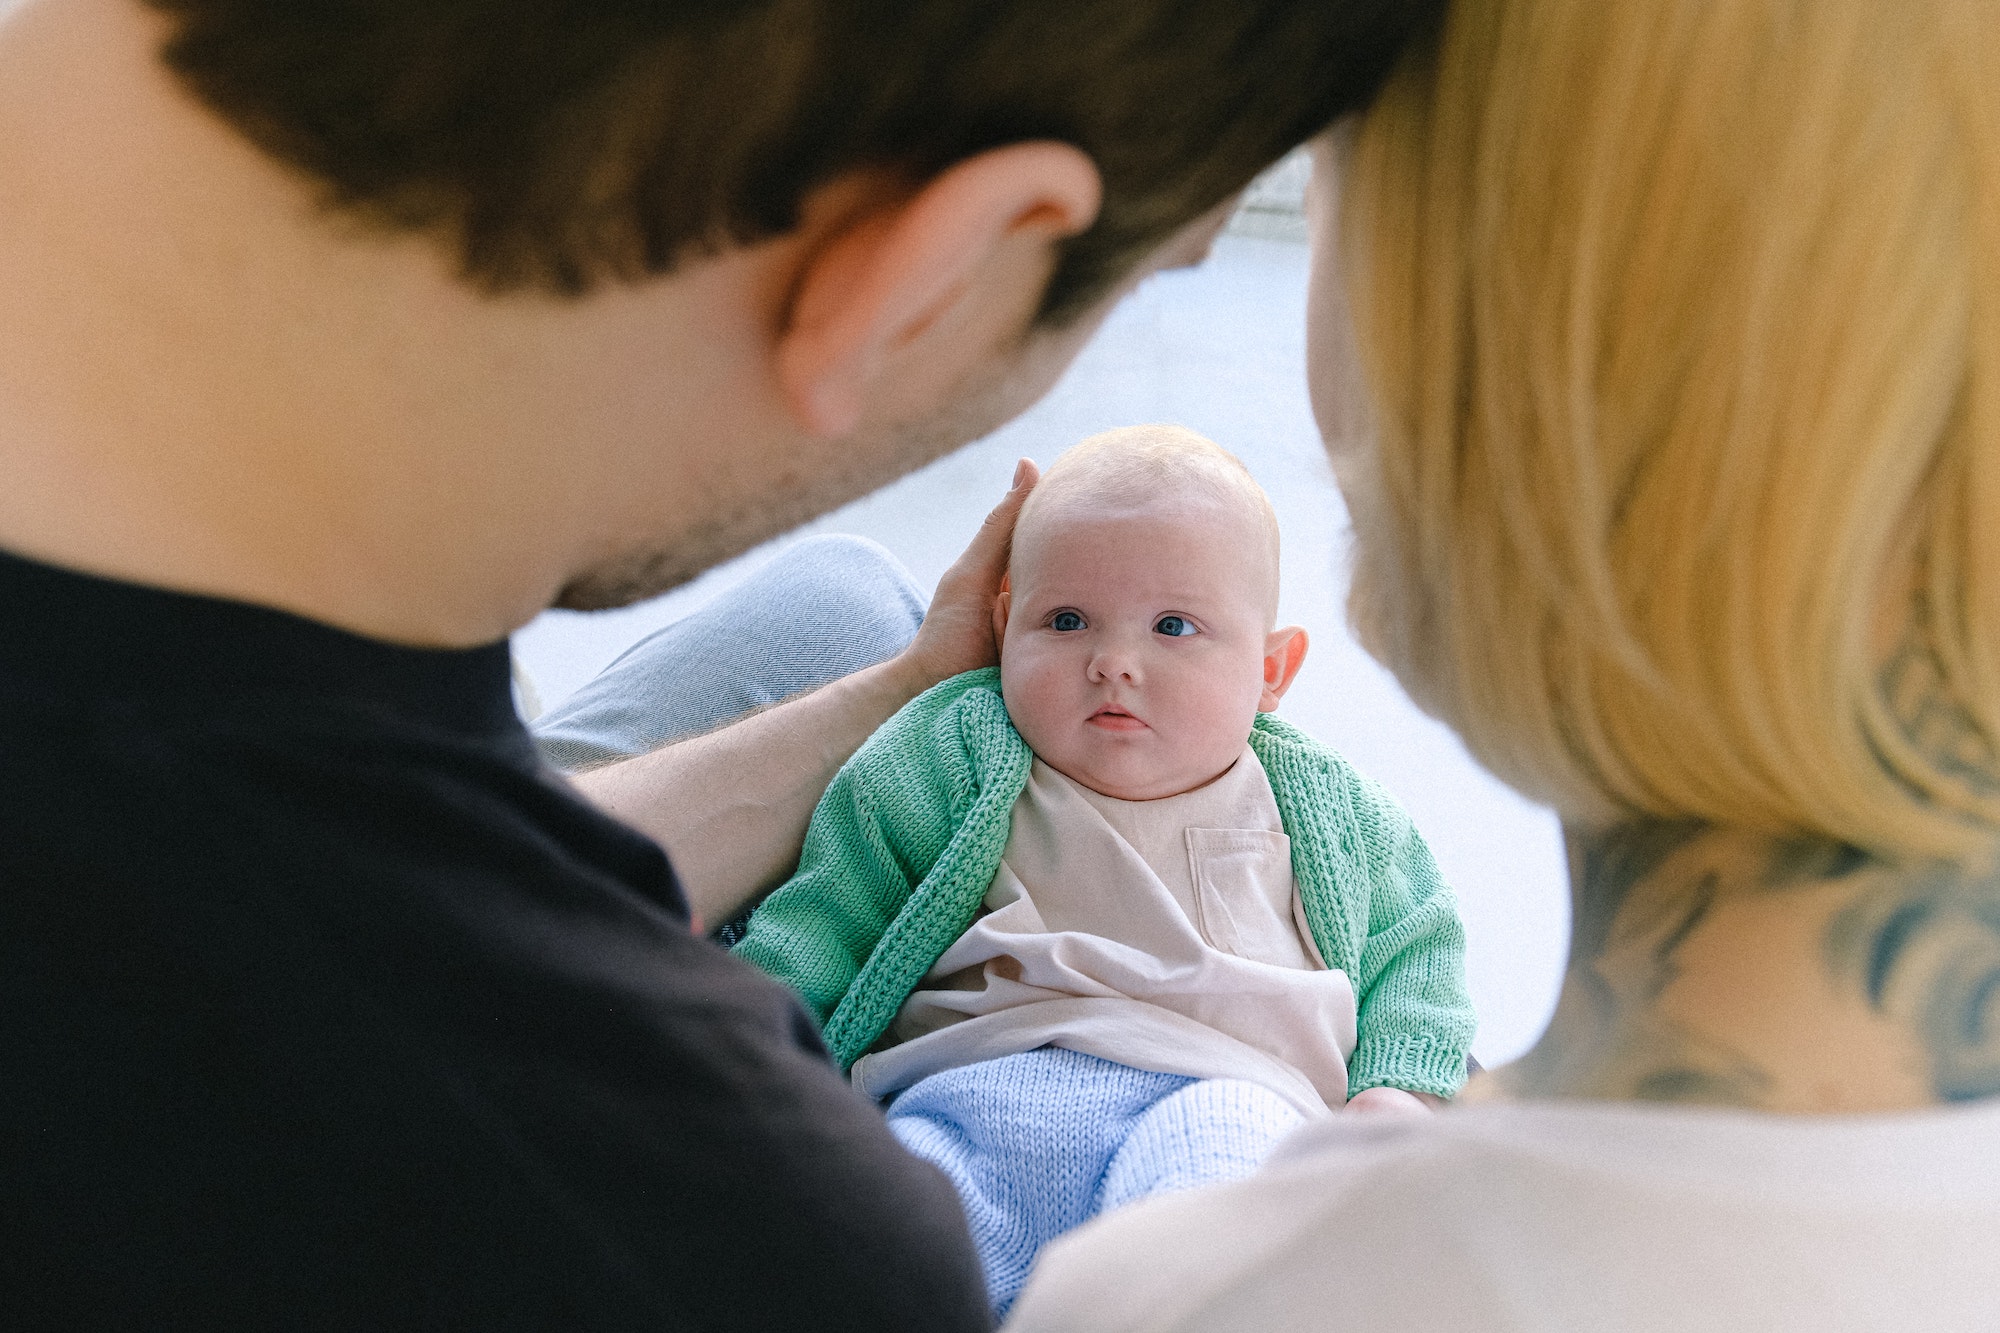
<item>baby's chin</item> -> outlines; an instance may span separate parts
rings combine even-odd
[[[1180,768],[1170,773],[1146,766],[1126,765],[1102,765],[1056,759],[1037,754],[1050,768],[1091,791],[1112,799],[1127,801],[1151,801],[1180,795],[1207,785],[1233,766],[1234,756],[1218,767],[1203,765],[1194,769]]]

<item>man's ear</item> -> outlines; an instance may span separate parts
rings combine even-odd
[[[1258,706],[1260,712],[1274,711],[1295,678],[1305,659],[1309,643],[1307,632],[1299,625],[1275,629],[1267,635],[1263,669],[1263,689]]]
[[[994,600],[992,612],[992,625],[996,654],[1003,647],[1005,632],[1011,609],[1011,573],[1003,574],[999,590]]]
[[[1088,228],[1097,216],[1103,187],[1094,162],[1077,148],[1057,142],[1027,142],[997,148],[956,163],[913,193],[860,212],[801,260],[778,334],[776,368],[784,401],[799,425],[811,436],[834,439],[855,429],[896,353],[957,313],[968,303],[1001,302],[1031,310],[1038,304],[1059,242]],[[967,360],[982,358],[988,348],[962,348]],[[1036,289],[1024,299],[1018,287],[1031,281]]]

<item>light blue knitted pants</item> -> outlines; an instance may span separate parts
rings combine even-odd
[[[1105,1211],[1149,1195],[1240,1178],[1251,1173],[1303,1118],[1289,1103],[1260,1085],[1238,1080],[1203,1080],[1139,1070],[1090,1055],[1047,1047],[931,1075],[897,1096],[888,1109],[889,1127],[910,1151],[943,1169],[961,1196],[997,1319],[1003,1317],[1024,1285],[1043,1245]]]

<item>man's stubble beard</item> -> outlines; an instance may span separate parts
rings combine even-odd
[[[671,539],[612,557],[578,575],[563,587],[553,603],[559,609],[589,611],[620,607],[667,592],[755,546],[879,488],[996,429],[1043,395],[1097,326],[1098,318],[1055,333],[1031,334],[1013,356],[991,360],[974,373],[946,407],[930,418],[819,446],[810,465],[774,468],[753,492],[692,495],[682,507],[683,521]]]
[[[767,485],[753,497],[698,496],[671,544],[634,550],[613,557],[584,572],[562,588],[552,605],[560,609],[582,611],[613,609],[665,593],[757,545],[875,489],[956,446],[953,440],[926,449],[924,441],[910,440],[899,464],[887,460],[878,468],[791,470],[768,477]]]

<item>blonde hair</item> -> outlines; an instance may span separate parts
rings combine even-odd
[[[1351,615],[1364,642],[1499,775],[1585,826],[1641,814],[1828,835],[1882,854],[1972,856],[2000,830],[2000,778],[1990,762],[2000,716],[2000,199],[2000,21],[1981,0],[1456,0],[1435,42],[1412,53],[1357,132],[1342,179],[1341,252],[1377,442],[1342,467],[1358,537]],[[1957,734],[1948,747],[1923,743],[1885,693],[1915,688],[1886,671],[1900,634],[1913,643]]]
[[[1197,432],[1178,425],[1150,424],[1114,429],[1086,438],[1060,455],[1029,496],[1017,521],[1017,533],[1029,533],[1074,502],[1145,509],[1185,499],[1246,512],[1257,526],[1267,559],[1270,612],[1275,621],[1281,539],[1275,513],[1266,493],[1238,458]]]

